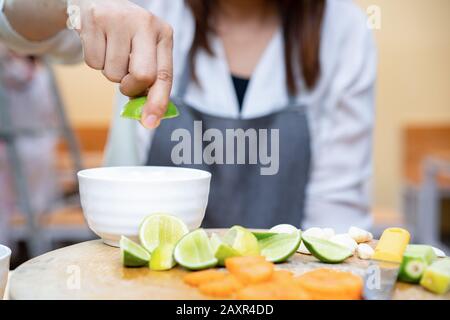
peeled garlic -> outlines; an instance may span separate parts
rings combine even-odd
[[[441,258],[446,257],[446,254],[441,250],[437,248],[433,247],[432,248],[437,257]]]
[[[373,257],[374,252],[373,248],[369,245],[365,243],[362,243],[357,246],[357,256],[361,259],[366,260],[371,259],[372,255]]]
[[[314,228],[310,228],[304,231],[304,235],[318,238],[323,239],[324,235],[323,229],[316,227],[312,227]]]
[[[335,234],[335,232],[333,228],[324,228],[322,229],[323,237],[323,238],[328,240],[328,239],[332,238]]]
[[[330,238],[329,241],[339,244],[346,247],[351,250],[353,254],[354,254],[358,246],[357,242],[351,237],[347,234],[339,234]]]
[[[369,232],[365,230],[361,229],[357,227],[351,226],[348,231],[348,235],[352,238],[358,243],[368,242],[372,240],[373,239],[373,235]]]

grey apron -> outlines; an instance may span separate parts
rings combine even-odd
[[[261,164],[249,164],[249,147],[247,142],[245,150],[245,164],[206,164],[204,160],[199,164],[183,164],[179,166],[209,171],[212,175],[210,192],[206,214],[202,226],[208,228],[222,228],[238,225],[254,228],[269,228],[277,224],[286,223],[299,227],[302,221],[304,208],[306,187],[308,182],[310,167],[310,140],[305,107],[291,104],[280,111],[262,117],[251,119],[239,119],[219,117],[205,114],[187,105],[183,100],[190,78],[189,68],[185,67],[178,91],[177,96],[171,99],[179,107],[180,117],[163,121],[154,134],[146,165],[161,166],[177,166],[172,162],[171,155],[174,146],[178,144],[178,141],[171,141],[171,136],[174,130],[181,128],[187,129],[193,138],[194,134],[194,121],[201,121],[202,133],[212,127],[221,131],[225,141],[226,129],[257,129],[266,129],[268,137],[268,149],[270,154],[271,147],[270,135],[271,129],[279,129],[279,164],[278,173],[271,175],[261,175]],[[210,143],[203,141],[203,148]]]

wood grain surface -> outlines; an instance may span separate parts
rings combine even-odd
[[[141,268],[122,268],[119,249],[105,245],[101,240],[93,240],[56,250],[30,260],[17,268],[10,279],[10,299],[193,299],[211,299],[198,292],[198,290],[183,283],[182,278],[188,271],[178,267],[168,271],[158,272],[152,271],[145,267]],[[314,257],[296,253],[289,262],[277,265],[278,268],[287,269],[297,274],[319,267],[331,267],[360,273],[369,263],[354,257],[347,259],[345,263],[334,265],[326,265],[319,262]],[[450,299],[450,294],[443,296],[434,295],[417,285],[397,283],[394,294],[392,299]]]

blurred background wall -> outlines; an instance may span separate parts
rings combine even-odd
[[[407,124],[422,123],[438,124],[450,121],[450,1],[446,0],[356,0],[364,11],[371,5],[378,5],[381,10],[381,29],[374,31],[379,51],[379,73],[377,95],[375,151],[374,202],[376,207],[400,212],[403,164],[402,157],[402,130]],[[75,126],[107,126],[111,118],[115,87],[103,78],[100,72],[94,71],[83,65],[77,66],[57,66],[56,72],[69,115]]]

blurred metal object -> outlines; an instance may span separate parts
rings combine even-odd
[[[423,162],[422,169],[423,175],[423,179],[418,191],[418,211],[416,229],[416,241],[432,245],[441,248],[448,253],[450,248],[444,244],[442,242],[439,236],[440,232],[440,202],[443,197],[450,197],[450,188],[444,187],[440,187],[438,177],[441,176],[450,176],[450,162],[434,157],[427,157]]]
[[[0,85],[0,141],[5,142],[9,162],[11,166],[19,208],[21,212],[25,217],[25,229],[20,229],[16,230],[20,236],[26,240],[29,254],[33,257],[51,249],[51,240],[82,240],[92,238],[92,234],[86,226],[70,228],[65,227],[61,228],[48,228],[40,223],[38,213],[34,211],[30,202],[30,197],[24,167],[21,161],[16,142],[19,137],[39,135],[43,130],[39,130],[25,128],[19,129],[14,128],[11,113],[8,107],[8,98]],[[47,64],[46,67],[48,72],[51,89],[56,103],[57,123],[57,127],[55,128],[63,140],[67,142],[68,148],[73,164],[73,175],[75,180],[77,172],[83,168],[80,150],[77,140],[67,118],[63,102],[59,92],[55,76],[51,66]]]

